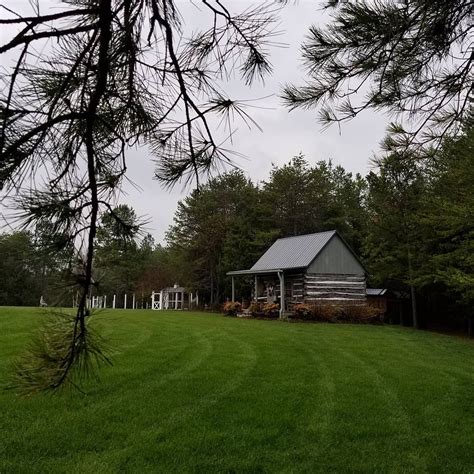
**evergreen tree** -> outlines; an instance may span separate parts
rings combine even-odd
[[[33,236],[36,262],[36,277],[41,288],[41,293],[48,305],[58,306],[71,304],[73,294],[75,289],[71,283],[71,271],[73,260],[76,254],[74,247],[74,243],[70,241],[67,235],[62,235],[56,232],[52,223],[43,219],[37,223]]]
[[[312,203],[309,197],[311,185],[311,175],[308,164],[302,155],[297,155],[290,162],[281,167],[273,166],[269,180],[263,184],[263,199],[270,215],[273,216],[272,220],[273,226],[279,230],[281,236],[287,236],[304,234],[310,232],[314,225],[312,215],[317,203]]]
[[[340,166],[333,166],[331,162],[319,161],[312,168],[301,154],[280,168],[275,166],[272,170],[268,181],[264,182],[262,190],[262,200],[269,215],[273,217],[270,224],[282,237],[337,229],[357,251],[360,247],[364,232],[365,219],[364,198],[366,190],[366,181],[359,175],[354,177]]]
[[[225,272],[239,268],[249,268],[274,235],[271,230],[264,228],[267,217],[259,204],[258,189],[239,171],[234,171],[209,181],[199,192],[195,192],[179,203],[174,222],[167,236],[167,240],[178,266],[182,267],[182,279],[179,284],[207,290],[210,304],[221,302],[228,283]]]
[[[412,142],[416,135],[421,143],[441,138],[448,133],[457,133],[467,112],[473,85],[472,22],[472,3],[464,0],[407,0],[401,1],[383,0],[341,1],[331,0],[327,2],[328,8],[334,8],[332,19],[325,27],[311,27],[303,47],[303,60],[310,76],[305,86],[286,85],[282,97],[289,108],[302,107],[307,108],[320,107],[320,118],[326,124],[350,120],[367,109],[383,110],[402,115],[414,124],[402,140]],[[404,131],[399,126],[393,130]]]
[[[412,306],[413,324],[416,328],[420,325],[417,316],[416,288],[416,277],[424,256],[420,250],[421,246],[421,232],[419,226],[419,212],[426,185],[423,173],[415,158],[410,156],[401,156],[392,154],[377,160],[378,167],[378,173],[371,172],[367,178],[369,186],[368,204],[370,219],[366,244],[366,253],[369,264],[369,270],[373,272],[375,282],[385,284],[393,288],[407,286],[410,290]]]
[[[97,291],[116,295],[120,301],[123,295],[134,290],[135,284],[144,263],[140,257],[138,238],[140,224],[135,212],[130,206],[123,204],[101,215],[101,219],[97,233],[97,249],[94,263]]]
[[[448,291],[448,296],[458,303],[457,311],[461,310],[470,318],[474,317],[472,310],[474,303],[474,171],[473,162],[474,134],[472,124],[467,123],[463,135],[457,138],[445,140],[441,151],[430,165],[427,172],[430,181],[430,185],[424,198],[419,221],[422,230],[425,249],[425,257],[422,263],[419,280],[423,284],[442,284]]]
[[[0,234],[0,274],[2,274],[0,288],[0,305],[38,306],[42,289],[41,281],[37,279],[38,261],[35,251],[35,247],[31,233],[24,231],[20,231],[9,234]]]

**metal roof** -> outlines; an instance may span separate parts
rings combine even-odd
[[[184,287],[176,286],[172,286],[174,287],[169,287],[163,288],[163,290],[161,291],[170,292],[168,293],[174,292],[176,293],[187,292],[185,288]]]
[[[261,274],[276,273],[280,272],[284,269],[278,268],[280,269],[273,269],[257,270],[247,269],[227,272],[226,275],[232,276],[232,275],[236,276],[251,275]]]
[[[332,231],[322,232],[278,239],[253,266],[249,271],[262,271],[276,269],[282,269],[303,268],[308,267],[329,241],[337,232],[333,229]]]

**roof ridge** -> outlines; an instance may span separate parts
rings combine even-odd
[[[278,238],[277,240],[283,240],[301,237],[306,237],[314,235],[319,235],[329,233],[336,233],[337,231],[336,229],[332,229],[332,230],[317,232],[307,234],[303,234],[291,236],[283,237]]]

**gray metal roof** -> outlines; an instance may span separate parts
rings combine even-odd
[[[280,269],[303,268],[309,266],[314,259],[329,241],[336,233],[336,231],[330,231],[317,233],[297,236],[278,239],[253,266],[250,271],[260,271],[276,269]]]
[[[252,275],[261,274],[276,273],[281,271],[284,270],[280,268],[278,269],[274,269],[256,270],[248,269],[232,271],[227,272],[226,275],[233,276],[231,275],[237,276]]]
[[[379,289],[367,288],[366,290],[366,294],[369,296],[384,296],[387,291],[387,289]]]
[[[183,292],[187,292],[185,288],[184,287],[176,286],[172,286],[174,287],[169,287],[163,288],[163,291],[171,293],[170,292],[180,293]]]

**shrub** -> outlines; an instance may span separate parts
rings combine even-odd
[[[341,307],[341,320],[356,323],[377,323],[382,322],[383,318],[383,314],[381,313],[380,309],[364,304],[362,305],[350,305]]]
[[[242,306],[240,302],[234,301],[229,301],[223,304],[223,311],[225,315],[232,316],[236,316],[242,310]]]
[[[263,312],[262,304],[261,304],[257,302],[252,302],[249,306],[249,310],[252,316],[256,316]]]
[[[329,304],[320,302],[311,305],[301,304],[295,305],[294,310],[295,316],[301,319],[333,323],[338,322],[365,323],[378,323],[382,322],[382,314],[380,310],[365,304],[352,304],[348,305],[336,304]]]
[[[242,309],[249,309],[250,305],[251,305],[251,301],[250,301],[247,299],[243,299],[242,302]]]
[[[296,317],[300,319],[308,319],[308,316],[312,315],[311,314],[311,308],[309,305],[302,303],[298,303],[293,306],[293,311]]]
[[[263,305],[263,312],[266,317],[278,317],[279,315],[279,305],[275,303],[267,303]]]
[[[307,319],[318,321],[329,322],[336,322],[340,313],[340,309],[335,305],[319,303],[311,305],[309,315],[308,313]]]

